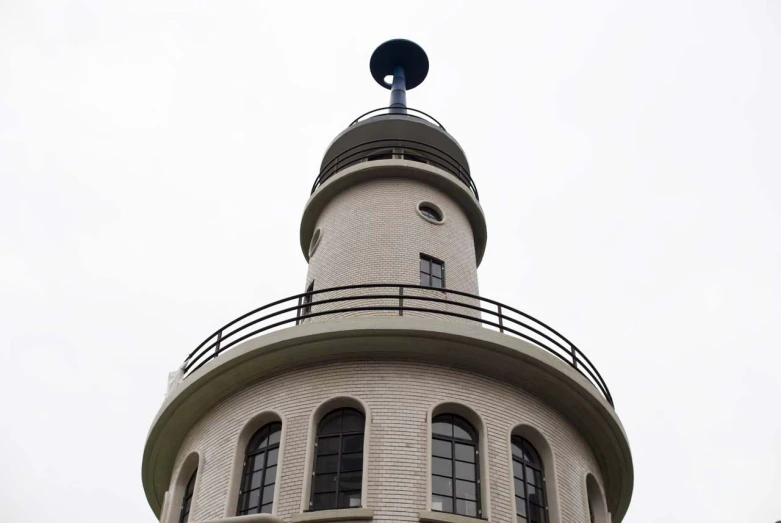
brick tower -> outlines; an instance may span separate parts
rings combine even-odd
[[[477,270],[486,248],[486,224],[464,150],[436,119],[406,106],[406,91],[419,85],[428,73],[428,58],[419,46],[403,39],[383,43],[372,55],[370,70],[379,84],[392,92],[390,106],[361,115],[328,145],[301,221],[300,245],[309,265],[303,292],[259,307],[220,328],[195,349],[171,378],[167,396],[152,425],[144,451],[142,479],[148,501],[161,523],[204,522],[227,523],[364,521],[470,523],[474,521],[544,523],[620,522],[627,510],[633,487],[633,466],[628,442],[604,380],[582,351],[553,328],[508,305],[479,296]]]

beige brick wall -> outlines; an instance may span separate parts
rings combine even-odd
[[[511,477],[508,436],[512,427],[522,423],[535,427],[548,439],[553,451],[562,519],[563,523],[581,523],[587,520],[584,479],[587,472],[592,472],[601,483],[601,474],[590,449],[568,421],[546,404],[527,393],[507,384],[482,375],[431,364],[407,362],[355,360],[296,369],[251,385],[219,404],[195,425],[181,447],[174,470],[194,450],[204,456],[192,521],[223,517],[237,436],[244,424],[255,415],[266,410],[275,410],[285,418],[286,438],[278,485],[281,490],[276,512],[287,521],[300,510],[309,419],[314,409],[327,398],[346,395],[361,399],[371,411],[371,430],[369,443],[368,506],[375,509],[375,521],[401,522],[418,520],[418,511],[427,509],[427,486],[429,422],[427,418],[430,409],[439,403],[456,402],[469,407],[480,415],[486,427],[490,486],[491,521],[505,523],[512,522]]]
[[[363,283],[392,283],[419,284],[419,257],[424,253],[445,262],[445,283],[448,288],[473,294],[479,294],[477,278],[474,240],[470,223],[461,208],[448,195],[434,187],[419,181],[403,177],[373,179],[350,187],[335,196],[327,205],[318,218],[316,227],[322,229],[322,238],[317,249],[310,260],[306,283],[315,280],[315,289]],[[444,214],[444,224],[434,224],[421,217],[417,210],[420,201],[429,201],[441,208]],[[479,313],[460,307],[408,300],[405,305],[448,310],[473,316]],[[422,294],[475,305],[474,301],[445,292],[406,290],[407,295]],[[349,291],[341,294],[398,294],[398,289]],[[315,306],[313,312],[331,308],[370,304],[368,300],[343,304]],[[398,305],[398,299],[376,300],[371,305]],[[314,299],[332,298],[337,294],[319,295]],[[398,314],[394,312],[373,312],[369,314]],[[426,316],[426,313],[409,312],[410,315]],[[339,316],[355,316],[355,312]],[[439,314],[438,319],[449,319]],[[309,321],[322,321],[319,317]]]

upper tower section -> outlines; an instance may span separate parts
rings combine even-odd
[[[422,48],[410,40],[396,39],[384,43],[375,50],[370,61],[370,72],[377,83],[390,91],[390,105],[362,114],[336,137],[327,148],[302,219],[300,237],[302,252],[311,265],[307,279],[335,285],[395,281],[418,284],[417,260],[399,259],[402,251],[396,243],[401,243],[417,257],[429,251],[432,257],[447,257],[453,272],[448,287],[471,291],[477,291],[476,269],[483,257],[487,238],[486,224],[465,153],[454,137],[435,119],[424,112],[407,106],[407,92],[423,83],[429,71],[429,61]],[[372,260],[361,260],[365,267],[382,264],[386,270],[384,274],[350,270],[350,263],[340,258],[348,253],[367,252],[356,242],[377,247],[371,252]],[[358,236],[355,231],[345,231],[347,216],[367,218],[370,213],[373,227],[364,227]],[[424,214],[432,210],[441,217],[442,228],[427,230],[420,226],[420,208]],[[328,260],[315,264],[310,260],[321,241]],[[397,212],[383,214],[377,203],[392,201]],[[338,275],[323,268],[341,268]]]

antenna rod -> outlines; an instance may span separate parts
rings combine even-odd
[[[407,114],[406,95],[406,80],[404,67],[400,66],[395,66],[393,73],[393,80],[390,97],[390,114]]]

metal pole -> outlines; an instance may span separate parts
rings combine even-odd
[[[406,93],[406,80],[404,68],[401,66],[395,66],[393,74],[393,81],[391,89],[390,106],[390,114],[407,114]]]
[[[399,316],[403,316],[403,287],[399,286]]]

